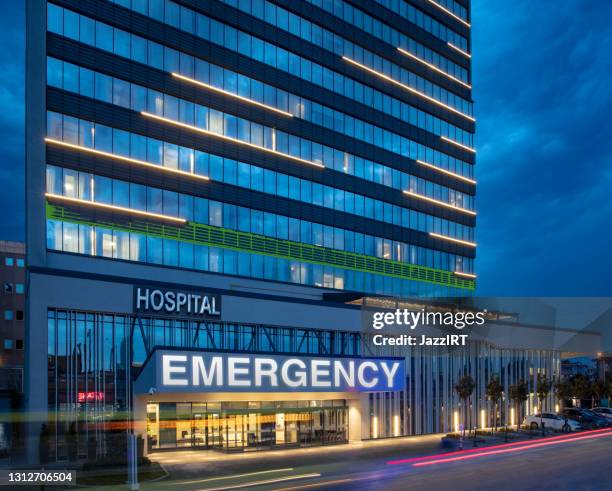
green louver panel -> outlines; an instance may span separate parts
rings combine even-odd
[[[92,221],[78,212],[47,202],[46,213],[48,219],[107,228],[120,231],[140,233],[145,235],[204,245],[226,248],[284,258],[372,273],[470,290],[476,289],[474,280],[459,278],[451,272],[343,251],[267,237],[250,233],[190,222],[180,226],[166,225],[139,219],[130,219],[120,223],[103,220]]]

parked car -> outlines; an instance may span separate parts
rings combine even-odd
[[[591,410],[601,416],[605,417],[608,419],[612,421],[612,408],[604,407],[596,407]]]
[[[558,431],[568,432],[577,431],[582,428],[579,422],[569,419],[567,419],[557,414],[551,413],[542,413],[544,414],[528,415],[524,420],[523,425],[527,425],[532,429],[539,429],[542,422],[546,428]]]
[[[585,429],[595,429],[609,426],[610,422],[608,419],[592,411],[578,408],[565,408],[561,414],[569,419],[577,422]]]

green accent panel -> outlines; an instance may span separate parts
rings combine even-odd
[[[155,237],[255,253],[287,259],[299,260],[322,265],[338,267],[369,273],[373,273],[405,279],[470,290],[475,290],[475,281],[458,277],[451,272],[354,253],[283,240],[245,232],[191,222],[178,226],[162,224],[141,219],[127,219],[123,224],[101,219],[90,220],[75,210],[46,202],[46,217],[50,219],[137,233]]]

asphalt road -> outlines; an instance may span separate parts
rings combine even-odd
[[[208,491],[252,490],[299,491],[417,490],[454,491],[510,491],[533,490],[542,491],[547,489],[579,491],[612,489],[612,429],[596,435],[583,433],[543,440],[537,439],[474,449],[469,444],[464,451],[448,454],[449,448],[439,447],[440,436],[431,436],[393,441],[370,442],[364,445],[268,452],[264,455],[229,455],[207,452],[172,452],[155,456],[171,475],[165,479],[141,484],[141,490]],[[387,462],[409,458],[409,462],[393,465]]]
[[[307,482],[256,488],[297,491],[301,489],[348,490],[398,490],[472,491],[476,490],[512,491],[549,489],[579,491],[612,489],[612,434],[605,437],[546,446],[509,453],[492,455],[420,467],[415,467],[411,464],[384,467],[377,471],[360,473],[353,470],[310,481],[310,486],[306,488]]]

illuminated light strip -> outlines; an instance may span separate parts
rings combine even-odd
[[[447,203],[431,198],[412,192],[413,191],[404,190],[403,193],[407,195],[433,203],[442,206],[461,212],[474,216],[477,214],[476,212]]]
[[[284,468],[278,469],[261,471],[239,474],[229,475],[203,479],[198,480],[184,481],[177,482],[176,484],[182,485],[202,483],[206,482],[229,479],[245,477],[257,475],[276,473],[283,472],[290,472],[294,470],[294,468]]]
[[[146,117],[184,128],[228,141],[245,146],[290,159],[299,162],[307,164],[321,168],[325,168],[325,166],[321,164],[303,159],[284,153],[280,152],[234,138],[190,125],[164,117],[142,111],[141,114]]]
[[[350,482],[354,481],[355,479],[348,478],[346,479],[341,479],[329,481],[325,481],[318,483],[314,483],[308,484],[289,487],[283,488],[275,489],[275,491],[292,491],[302,489],[306,489],[319,487]]]
[[[429,232],[429,235],[433,237],[464,245],[471,247],[477,247],[476,243],[458,239],[432,232]]]
[[[561,435],[530,440],[494,445],[484,448],[474,448],[465,450],[449,452],[425,456],[415,457],[387,462],[387,465],[398,465],[424,461],[431,460],[440,460],[445,457],[450,457],[456,455],[463,455],[473,453],[479,453],[496,449],[530,445],[539,442],[559,440],[568,440],[578,438],[587,435],[605,433],[612,433],[612,430],[604,428],[605,429],[591,430],[582,432],[574,436],[566,435]]]
[[[449,462],[461,461],[485,456],[509,453],[555,445],[577,441],[587,440],[604,437],[612,435],[612,432],[609,432],[600,434],[590,435],[563,439],[519,446],[516,447],[490,451],[483,451],[469,455],[458,456],[449,458],[420,462],[413,464],[413,467],[420,467],[439,464]]]
[[[95,207],[106,209],[113,211],[118,211],[151,218],[161,219],[178,223],[186,223],[185,219],[149,212],[123,207],[85,200],[81,199],[63,196],[50,193],[45,193],[45,197],[55,200],[63,201],[81,205],[85,205]]]
[[[321,473],[313,473],[309,474],[305,474],[290,476],[282,477],[271,479],[259,481],[248,482],[239,484],[229,485],[221,487],[211,488],[204,488],[200,491],[223,491],[227,490],[236,489],[259,486],[300,479],[306,479],[310,478],[321,477]]]
[[[459,147],[475,154],[476,150],[472,148],[465,145],[459,143],[453,140],[443,136],[439,137],[444,141],[450,143]]]
[[[468,115],[423,93],[391,78],[384,74],[370,68],[354,60],[342,55],[342,59],[364,70],[401,87],[406,90],[417,95],[461,116],[475,123],[476,119]]]
[[[217,92],[253,105],[264,108],[268,110],[273,111],[288,117],[293,117],[293,114],[259,102],[240,95],[236,94],[230,92],[199,81],[182,75],[174,72],[170,73],[174,77],[192,84]]]
[[[468,279],[476,279],[477,277],[477,275],[470,273],[468,273],[457,271],[454,272],[455,275],[460,277],[464,277]]]
[[[461,54],[470,59],[471,59],[472,55],[467,52],[461,49],[449,42],[447,42],[447,45]]]
[[[403,54],[425,65],[439,73],[456,82],[468,88],[468,89],[472,89],[472,86],[451,75],[432,64],[425,61],[413,54],[406,50],[402,48],[398,47],[397,50]]]
[[[74,149],[85,152],[97,155],[111,158],[130,163],[153,168],[157,170],[174,174],[181,175],[202,180],[209,181],[210,177],[175,169],[169,168],[149,163],[149,162],[139,160],[128,157],[122,156],[107,152],[94,149],[49,138],[45,138],[45,142]]]
[[[471,24],[466,21],[452,12],[443,6],[439,4],[433,0],[428,0],[428,1],[439,9],[443,11],[457,20],[463,24],[468,27],[471,27]]]
[[[454,178],[462,180],[471,184],[476,184],[477,181],[460,175],[447,170],[441,168],[434,165],[417,159],[416,162],[423,166],[430,168],[444,174],[454,177]]]

